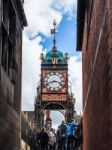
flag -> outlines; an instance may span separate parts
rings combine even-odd
[[[51,34],[55,34],[55,29],[51,29]]]

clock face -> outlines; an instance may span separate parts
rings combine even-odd
[[[65,80],[64,76],[60,73],[56,72],[52,72],[48,74],[47,74],[44,79],[44,84],[47,89],[53,91],[57,91],[61,89],[61,87],[62,89],[65,84]]]

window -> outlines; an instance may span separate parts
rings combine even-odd
[[[3,7],[2,6],[3,10],[3,12],[2,15],[3,13],[2,20],[4,25],[8,33],[9,18],[9,0],[4,0],[2,1]]]
[[[9,10],[9,36],[13,44],[15,44],[15,35],[16,21],[16,17],[15,12],[13,8],[12,4],[10,1]]]
[[[11,75],[11,69],[14,69],[14,54],[15,40],[16,34],[15,36],[16,32],[16,15],[14,9],[12,5],[12,2],[9,0],[3,0],[2,11],[3,12],[2,15],[3,13],[2,22],[2,65],[4,69],[9,76]]]
[[[8,36],[6,31],[3,25],[2,28],[2,66],[3,66],[5,71],[7,72],[8,70],[8,61],[7,63],[8,57]]]

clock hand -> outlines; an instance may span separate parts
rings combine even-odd
[[[56,81],[52,81],[47,83],[48,84],[53,83],[57,83],[61,85],[61,86],[65,85],[60,82]]]
[[[55,81],[51,81],[47,83],[53,83],[58,81],[53,80]]]

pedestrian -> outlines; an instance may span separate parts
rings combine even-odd
[[[81,124],[79,124],[75,133],[76,144],[75,145],[76,148],[80,146],[81,146],[82,142],[82,119],[80,123]]]
[[[55,136],[55,139],[54,146],[56,150],[56,143],[57,145],[56,140],[57,140],[56,137],[56,132],[54,128],[53,131],[53,132]]]
[[[40,146],[41,148],[40,143],[40,132],[39,128],[36,132],[36,149],[37,150],[37,149],[40,150]]]
[[[65,121],[62,121],[61,125],[59,126],[57,131],[58,143],[58,150],[66,150],[66,139],[67,131],[67,127]]]
[[[76,124],[75,126],[74,120],[71,120],[67,125],[67,150],[72,150],[74,145],[75,139],[74,131],[77,126]]]
[[[35,147],[35,137],[34,139],[35,135],[34,137],[34,132],[29,132],[28,140],[31,148],[32,149],[36,148]]]
[[[61,144],[61,136],[59,126],[56,133],[57,145],[57,149],[60,150]]]
[[[56,138],[55,134],[54,133],[53,128],[52,128],[48,131],[49,139],[49,150],[55,150]]]
[[[53,128],[53,132],[55,135],[56,136],[55,128],[54,130]]]
[[[41,150],[48,150],[48,146],[49,138],[48,133],[47,133],[45,128],[43,127],[39,135],[40,142],[41,148]]]

